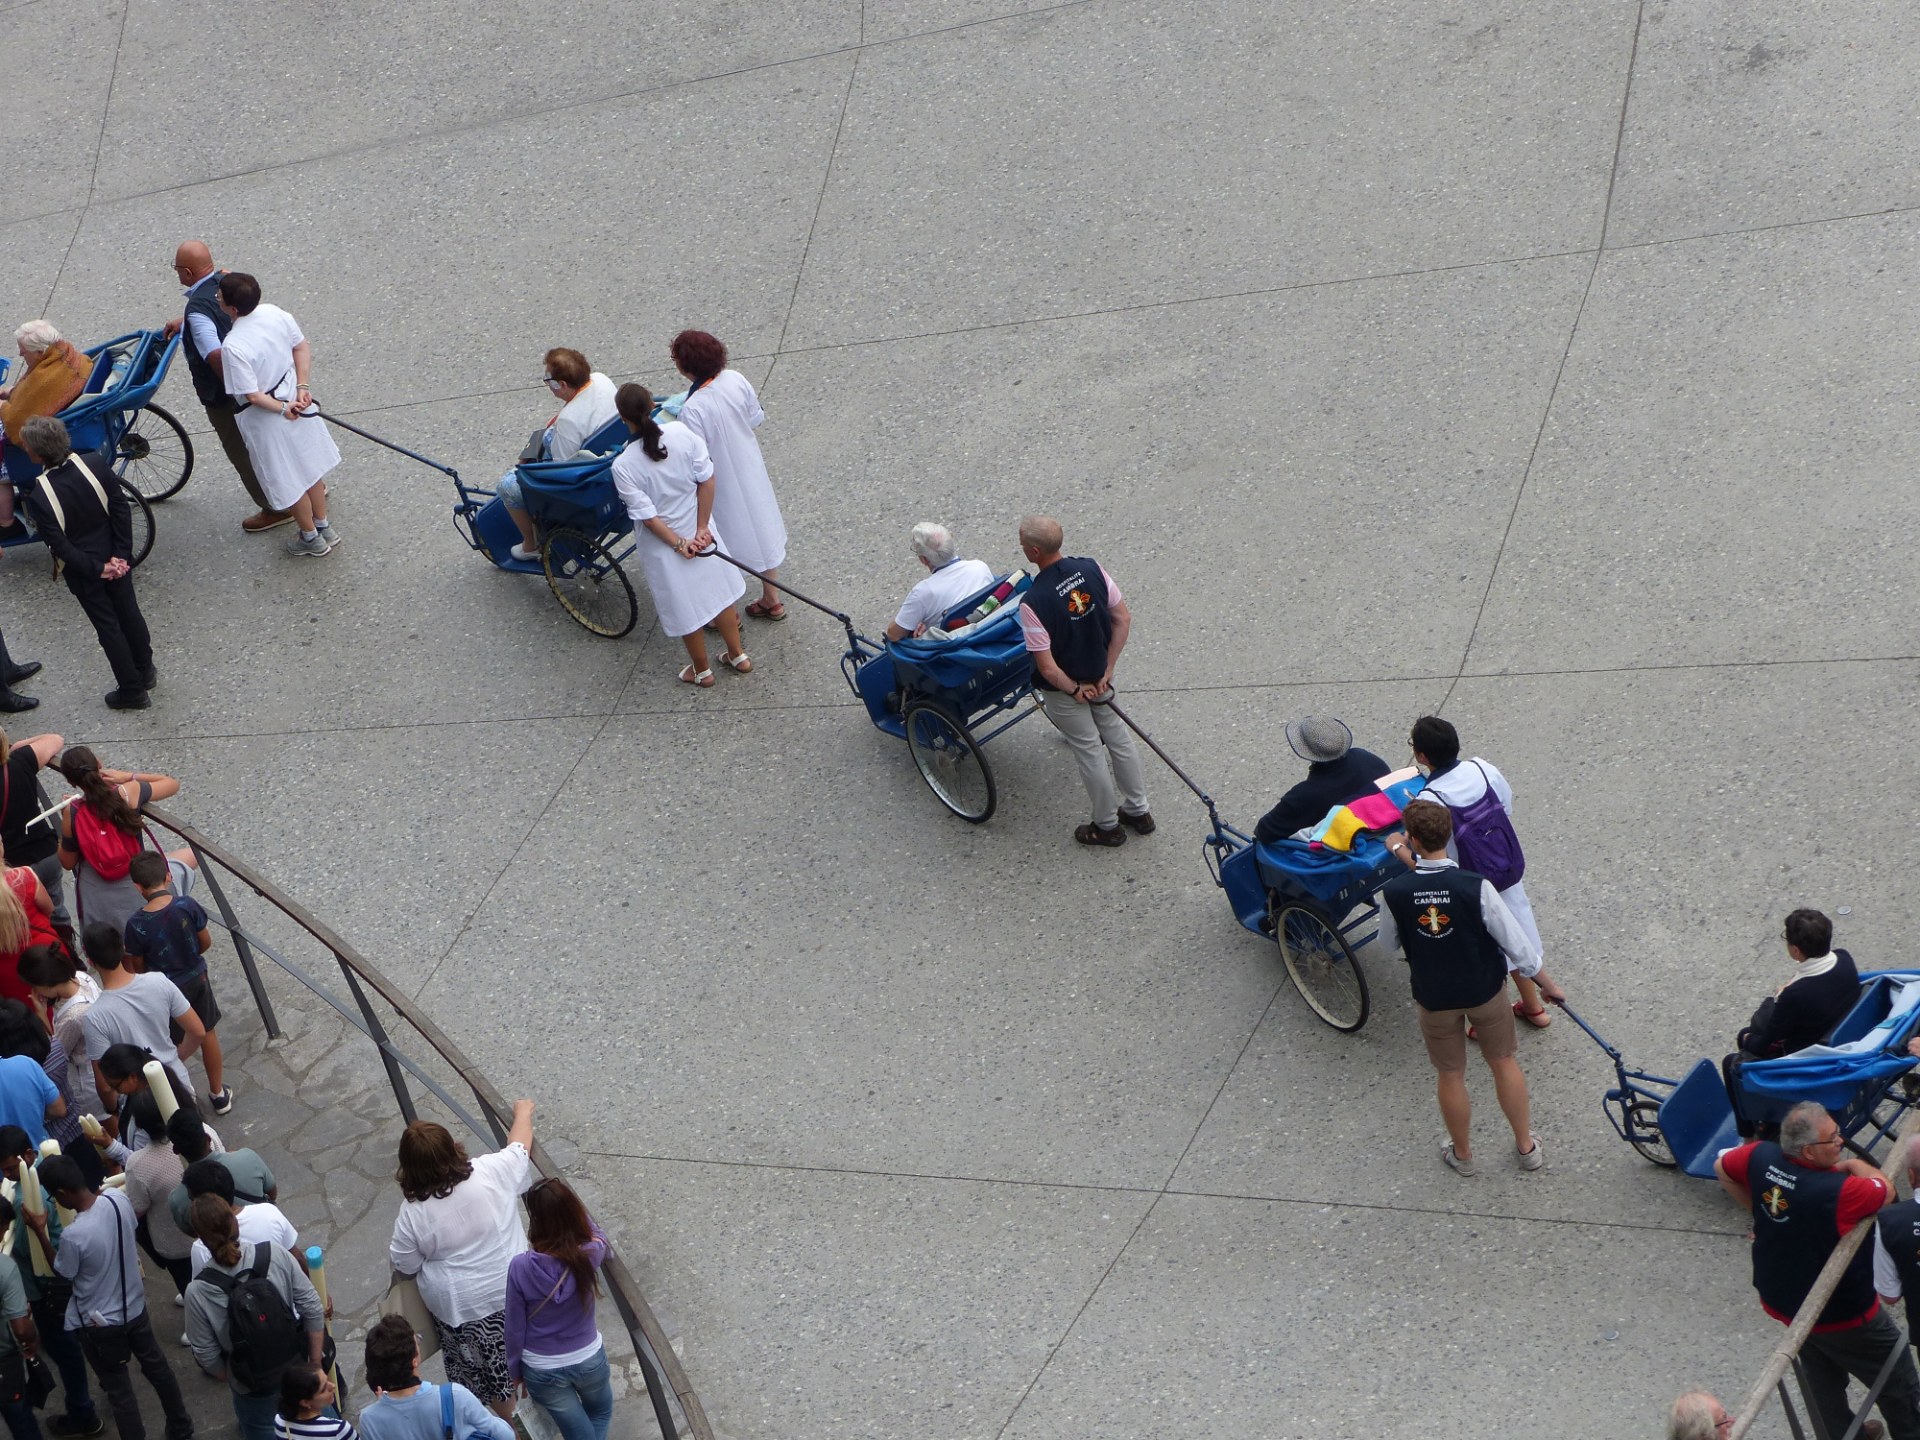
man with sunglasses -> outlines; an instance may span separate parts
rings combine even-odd
[[[1887,1177],[1867,1160],[1846,1154],[1840,1127],[1820,1104],[1802,1101],[1782,1119],[1778,1142],[1755,1141],[1724,1153],[1715,1164],[1716,1175],[1729,1197],[1749,1209],[1753,1220],[1752,1269],[1754,1286],[1768,1315],[1790,1325],[1839,1242],[1856,1224],[1872,1219],[1893,1197]],[[1920,1374],[1896,1324],[1886,1315],[1875,1289],[1872,1246],[1863,1244],[1854,1254],[1801,1349],[1808,1403],[1819,1411],[1827,1434],[1842,1435],[1855,1417],[1847,1399],[1848,1376],[1870,1386],[1891,1355],[1894,1364],[1877,1403],[1892,1440],[1920,1440]]]

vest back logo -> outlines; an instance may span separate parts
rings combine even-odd
[[[1761,1194],[1758,1201],[1771,1220],[1782,1221],[1790,1207],[1790,1201],[1787,1193],[1780,1185],[1775,1184]]]
[[[1087,614],[1093,609],[1093,600],[1087,591],[1077,588],[1070,592],[1065,601],[1067,611],[1071,616],[1078,618]]]
[[[1448,933],[1451,927],[1451,917],[1441,912],[1437,905],[1429,904],[1425,911],[1416,916],[1416,923],[1421,929],[1434,938],[1439,938]]]

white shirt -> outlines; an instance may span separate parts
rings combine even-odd
[[[528,1248],[517,1199],[532,1183],[530,1157],[526,1148],[516,1143],[501,1151],[471,1158],[472,1174],[447,1196],[403,1202],[395,1222],[389,1253],[393,1268],[403,1274],[416,1274],[422,1298],[436,1319],[450,1326],[463,1325],[504,1311],[508,1268],[513,1257]]]
[[[1508,971],[1530,978],[1538,974],[1542,965],[1542,954],[1531,938],[1515,920],[1509,908],[1491,882],[1482,877],[1481,902],[1482,918],[1489,933],[1506,957]],[[1415,869],[1423,873],[1458,867],[1453,859],[1431,860],[1419,856]]]
[[[262,1202],[248,1205],[237,1212],[239,1239],[243,1251],[250,1259],[253,1246],[264,1241],[277,1245],[298,1256],[298,1233],[277,1206],[271,1203]],[[205,1242],[195,1239],[190,1254],[190,1274],[196,1276],[211,1261],[211,1254]]]
[[[204,359],[222,349],[222,341],[217,328],[211,318],[203,314],[194,313],[186,316],[186,329],[197,353]],[[189,297],[203,284],[212,283],[217,293],[219,274],[218,270],[183,288],[183,295]]]
[[[912,635],[923,624],[936,623],[949,609],[993,583],[994,573],[984,561],[956,558],[928,575],[912,588],[896,615],[894,623]]]
[[[557,462],[573,458],[588,438],[615,418],[618,412],[615,401],[616,388],[607,375],[592,371],[588,384],[564,406],[549,430],[549,458]]]

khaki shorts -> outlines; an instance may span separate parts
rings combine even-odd
[[[1517,1028],[1505,985],[1487,1002],[1472,1008],[1429,1011],[1416,1005],[1421,1032],[1434,1068],[1442,1072],[1460,1072],[1466,1069],[1466,1028],[1470,1025],[1477,1031],[1479,1047],[1484,1058],[1494,1060],[1512,1058],[1517,1051]]]

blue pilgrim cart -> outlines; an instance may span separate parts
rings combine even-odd
[[[1833,1113],[1850,1149],[1864,1157],[1891,1138],[1902,1117],[1920,1100],[1920,1061],[1907,1049],[1920,1030],[1920,971],[1885,971],[1863,974],[1858,1001],[1818,1045],[1779,1058],[1746,1062],[1734,1072],[1741,1113],[1755,1125],[1777,1124],[1796,1102],[1815,1100]],[[1738,1122],[1721,1064],[1710,1057],[1699,1059],[1683,1079],[1674,1079],[1627,1067],[1620,1052],[1577,1012],[1561,1007],[1601,1047],[1615,1067],[1615,1084],[1604,1093],[1603,1106],[1617,1133],[1645,1158],[1701,1178],[1713,1178],[1715,1160],[1723,1150],[1741,1143]]]
[[[138,566],[151,550],[155,530],[151,505],[176,495],[190,476],[194,460],[192,442],[176,417],[152,401],[179,347],[180,335],[168,336],[158,329],[126,334],[85,351],[93,363],[85,388],[75,401],[59,413],[76,451],[105,450],[112,458],[116,479],[127,496],[132,514],[131,564]],[[6,446],[7,479],[22,488],[38,475],[39,469],[19,446]],[[0,541],[6,548],[38,541],[20,511],[29,531]],[[0,359],[0,383],[7,377],[9,363]]]

